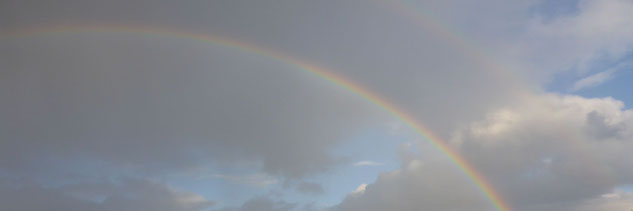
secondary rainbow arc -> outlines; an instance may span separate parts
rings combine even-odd
[[[443,23],[434,15],[420,7],[416,6],[409,0],[378,0],[379,3],[391,8],[394,12],[407,18],[414,24],[423,29],[427,29],[430,33],[434,34],[439,38],[444,40],[450,45],[458,49],[460,53],[472,59],[499,79],[509,81],[508,85],[512,86],[520,92],[529,91],[526,93],[539,93],[543,91],[538,87],[528,86],[527,77],[519,71],[514,69],[507,65],[503,64],[488,51],[481,47],[454,28],[450,27],[450,24]]]
[[[410,127],[418,134],[431,143],[433,147],[444,153],[459,170],[464,173],[491,203],[498,210],[503,211],[507,211],[511,210],[509,206],[481,173],[475,170],[473,166],[469,164],[465,158],[460,155],[447,144],[447,142],[443,141],[412,116],[391,102],[368,89],[341,76],[330,70],[311,63],[307,61],[270,49],[265,48],[246,42],[209,34],[182,31],[174,29],[131,25],[110,25],[103,24],[99,25],[70,25],[39,27],[10,31],[6,33],[0,31],[0,38],[20,37],[34,35],[81,32],[118,32],[135,33],[157,35],[189,39],[226,46],[269,57],[297,67],[302,70],[306,71],[360,96],[369,102],[374,104],[386,111]]]

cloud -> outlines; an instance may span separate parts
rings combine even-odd
[[[633,205],[633,197],[632,193],[628,192],[615,191],[613,192],[604,194],[588,200],[582,202],[576,203],[570,203],[552,204],[541,207],[543,211],[544,210],[548,210],[575,211],[602,211],[625,210],[630,210]]]
[[[471,128],[460,135],[462,153],[470,160],[476,163],[480,170],[489,173],[488,178],[502,187],[501,192],[518,208],[527,210],[549,203],[585,200],[601,195],[620,184],[626,184],[628,179],[620,180],[631,176],[631,172],[618,170],[631,162],[621,160],[625,149],[631,149],[633,145],[631,141],[633,114],[632,110],[624,110],[621,102],[609,98],[599,99],[590,99],[574,96],[547,95],[528,99],[509,111],[518,115],[513,122],[504,121],[494,115],[484,122],[479,123],[478,127],[492,129],[497,124],[506,124],[503,130],[492,133],[474,133]],[[550,162],[540,162],[546,159]]]
[[[221,211],[289,211],[294,209],[298,204],[289,203],[284,201],[278,201],[268,197],[261,196],[259,197],[255,197],[245,202],[241,207],[225,208],[218,210]]]
[[[597,197],[586,202],[579,206],[574,210],[585,211],[601,211],[624,210],[628,210],[632,209],[633,205],[633,194],[629,192],[614,191],[615,192],[602,195],[601,197]]]
[[[573,91],[578,91],[583,89],[597,86],[602,84],[612,79],[617,72],[627,69],[631,67],[631,61],[624,61],[626,62],[621,62],[613,67],[605,71],[594,74],[586,77],[575,82],[572,88]]]
[[[247,164],[268,174],[295,178],[324,171],[340,162],[327,151],[375,116],[367,113],[371,107],[350,93],[317,78],[309,77],[295,67],[284,65],[266,58],[212,47],[197,50],[194,43],[164,40],[158,43],[149,39],[120,34],[113,35],[114,43],[84,35],[77,39],[62,36],[53,47],[36,52],[37,45],[20,47],[16,55],[26,53],[22,62],[3,63],[2,90],[0,96],[8,102],[1,111],[3,115],[0,125],[12,133],[2,133],[2,166],[13,166],[15,171],[39,168],[40,161],[48,160],[47,155],[69,160],[86,160],[106,163],[113,167],[135,169],[145,172],[166,172],[181,171],[209,164]],[[57,51],[65,46],[75,49],[62,54]],[[44,38],[39,42],[50,43],[52,38]],[[84,54],[85,50],[96,54]],[[87,41],[92,45],[81,45]]]
[[[355,190],[350,193],[350,195],[355,196],[361,195],[365,192],[367,185],[368,184],[362,184],[358,186]]]
[[[333,148],[371,125],[395,121],[385,111],[344,89],[276,59],[211,44],[204,44],[190,39],[103,30],[106,32],[77,32],[16,38],[2,43],[10,50],[1,52],[12,62],[1,63],[0,97],[6,104],[2,106],[0,166],[12,172],[34,176],[63,171],[85,174],[65,164],[79,160],[107,165],[115,175],[123,171],[162,174],[176,173],[207,165],[240,166],[274,176],[298,179],[325,172],[345,162],[331,153]],[[419,37],[429,35],[424,27],[411,32],[410,24],[386,9],[376,13],[374,4],[335,4],[331,2],[307,2],[287,4],[291,9],[281,9],[266,2],[258,2],[257,6],[236,2],[215,3],[211,5],[152,3],[147,13],[138,13],[138,5],[122,1],[112,1],[99,6],[69,1],[47,6],[26,4],[17,1],[2,9],[16,17],[0,21],[9,30],[49,24],[58,22],[106,23],[137,24],[204,33],[215,33],[250,41],[327,67],[397,104],[440,134],[449,133],[454,125],[474,120],[491,105],[500,104],[519,92],[519,84],[502,75],[488,75],[489,68],[465,54],[459,48],[439,42],[442,36]],[[343,21],[322,19],[324,12],[333,13]],[[303,13],[301,21],[281,17],[296,17],[295,11]],[[170,15],[152,14],[170,7]],[[365,24],[376,23],[394,30]],[[466,102],[470,109],[460,109]],[[294,39],[287,39],[289,32]]]
[[[363,184],[349,194],[343,202],[330,208],[334,210],[418,210],[422,209],[427,210],[485,210],[489,207],[486,202],[477,191],[473,189],[467,179],[463,176],[451,166],[450,162],[432,163],[418,159],[405,160],[402,167],[394,171],[381,174],[373,184]]]
[[[360,162],[353,163],[353,166],[361,167],[364,166],[379,166],[383,165],[383,163],[371,161],[358,161]]]
[[[618,184],[626,183],[631,174],[626,153],[631,135],[630,111],[622,110],[622,104],[612,99],[587,99],[565,96],[525,96],[558,72],[576,69],[584,76],[602,62],[611,64],[622,59],[631,49],[633,3],[629,1],[579,1],[576,12],[545,18],[531,12],[536,1],[487,0],[468,2],[454,0],[410,2],[411,6],[437,12],[427,16],[447,25],[438,30],[431,19],[417,20],[379,2],[366,4],[332,1],[272,3],[265,1],[249,2],[151,3],[136,1],[81,2],[69,0],[46,4],[32,4],[19,1],[3,4],[0,13],[11,17],[0,19],[0,27],[7,30],[58,23],[133,24],[205,33],[215,33],[257,44],[323,65],[363,86],[396,105],[441,137],[455,136],[451,142],[515,204],[535,211],[540,206],[570,209],[577,205],[551,205],[553,200],[605,203],[600,197]],[[0,40],[3,47],[0,80],[0,174],[45,180],[62,175],[95,175],[110,177],[128,174],[162,177],[205,166],[256,171],[254,175],[236,175],[220,172],[214,176],[222,181],[261,187],[277,183],[277,179],[298,181],[332,169],[345,162],[330,152],[340,143],[377,124],[395,121],[386,112],[344,89],[280,61],[230,48],[173,37],[104,30],[90,33],[60,33]],[[362,186],[363,194],[347,198],[338,208],[368,210],[409,210],[424,207],[441,210],[487,210],[490,205],[446,159],[421,143],[420,155],[404,149],[402,169],[380,175],[375,183]],[[298,208],[295,204],[265,197],[255,197],[236,210],[262,209],[283,210]],[[52,191],[62,204],[83,207],[103,206],[89,201],[61,198],[57,193],[68,190],[39,188],[42,193]],[[579,90],[607,81],[614,73],[606,73],[580,80],[575,86]],[[295,186],[299,192],[321,192],[320,185],[308,183]],[[116,185],[102,185],[100,190],[110,196],[120,196]],[[391,130],[399,135],[407,134],[409,128],[394,124]],[[169,197],[196,202],[198,197],[181,197],[167,191]],[[517,97],[529,101],[496,110],[513,102]],[[133,207],[127,196],[115,202]],[[456,31],[459,39],[447,38],[446,31]],[[374,161],[360,161],[353,166],[375,165]]]
[[[633,47],[633,42],[630,38],[633,34],[631,28],[633,24],[633,2],[625,0],[599,1],[581,0],[577,4],[578,11],[570,14],[560,16],[548,21],[538,18],[532,20],[527,32],[520,36],[522,40],[514,40],[525,48],[521,52],[529,54],[520,54],[518,58],[537,65],[524,64],[524,67],[533,67],[532,70],[544,70],[543,73],[550,74],[574,69],[580,73],[585,73],[591,71],[595,68],[604,68],[604,63],[609,64],[623,60]],[[607,80],[611,77],[612,71],[605,72],[596,74],[577,82],[572,89],[576,91],[589,86],[594,86]]]
[[[626,167],[633,164],[627,157],[633,149],[633,110],[624,110],[622,102],[608,98],[586,98],[575,96],[547,95],[535,95],[490,113],[487,118],[474,122],[464,129],[455,132],[451,144],[495,187],[514,210],[524,211],[549,210],[608,210],[608,199],[602,198],[619,186],[632,183],[633,171]],[[491,205],[471,183],[445,159],[440,159],[436,156],[428,156],[429,148],[421,147],[422,153],[405,162],[400,169],[381,175],[374,184],[369,184],[362,195],[350,196],[333,209],[342,210],[406,210],[417,209],[446,210],[489,210]],[[614,204],[626,205],[631,201],[627,199]]]
[[[582,79],[575,82],[572,88],[573,91],[578,91],[586,88],[593,87],[597,86],[604,83],[612,78],[613,76],[614,71],[613,70],[609,70],[609,71],[600,72]]]
[[[22,184],[15,186],[15,184],[9,181],[4,181],[0,187],[0,209],[5,210],[85,210],[89,211],[108,210],[193,210],[199,210],[209,208],[215,204],[201,196],[193,193],[176,190],[168,186],[163,184],[145,180],[133,179],[122,179],[119,185],[107,182],[95,183],[82,183],[70,184],[51,188],[42,186],[36,183]]]
[[[565,72],[572,72],[572,75],[585,75],[605,70],[615,63],[626,60],[633,47],[633,41],[629,38],[633,36],[633,17],[633,2],[626,0],[595,1],[591,0],[565,1],[509,1],[489,0],[477,1],[476,5],[453,0],[436,2],[420,1],[417,6],[427,8],[427,11],[435,11],[431,17],[436,17],[467,35],[465,39],[475,48],[492,54],[488,59],[495,64],[502,64],[500,68],[517,73],[523,80],[544,86]]]

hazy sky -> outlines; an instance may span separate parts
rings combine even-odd
[[[604,211],[633,209],[633,14],[633,0],[416,0],[333,0],[307,1],[271,0],[159,1],[127,0],[97,1],[63,0],[54,1],[0,0],[0,210],[448,210],[497,210],[493,203],[457,165],[431,142],[445,143],[489,184],[511,211]],[[329,70],[395,106],[438,137],[429,140],[383,106],[342,84],[319,76],[305,67],[305,62]]]

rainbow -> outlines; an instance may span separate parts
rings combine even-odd
[[[494,57],[482,47],[477,45],[471,40],[457,30],[450,27],[450,24],[443,23],[430,12],[420,7],[415,5],[409,0],[378,0],[378,2],[386,6],[401,16],[405,17],[418,27],[425,29],[439,38],[444,39],[446,43],[458,49],[461,54],[473,59],[481,67],[492,73],[490,76],[497,77],[496,80],[505,80],[510,82],[508,84],[523,94],[523,90],[528,90],[528,93],[540,93],[543,91],[538,87],[527,85],[531,83],[525,83],[527,77],[521,74],[521,71],[516,70],[507,65],[503,64],[497,59],[493,59]]]
[[[0,33],[0,38],[18,38],[26,36],[30,36],[46,34],[55,34],[89,32],[122,32],[126,33],[160,35],[169,37],[182,38],[220,45],[276,59],[297,67],[300,69],[332,83],[361,97],[367,101],[376,105],[392,115],[410,127],[418,134],[428,141],[437,149],[446,155],[455,166],[470,179],[476,187],[492,204],[496,210],[503,211],[507,211],[511,210],[508,205],[497,192],[493,186],[486,180],[482,174],[475,170],[473,166],[468,163],[466,159],[459,154],[437,135],[432,132],[412,116],[396,105],[372,91],[339,75],[328,69],[318,66],[307,61],[270,49],[265,48],[246,42],[208,34],[176,30],[176,29],[130,25],[109,25],[104,24],[100,25],[66,25],[58,26],[38,27],[12,31],[7,33]]]

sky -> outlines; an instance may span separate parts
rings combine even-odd
[[[276,0],[153,1],[141,0],[86,1],[72,0],[48,1],[0,0],[0,210],[104,210],[313,211],[365,210],[590,211],[633,210],[633,0],[478,0],[392,0],[306,1]]]

